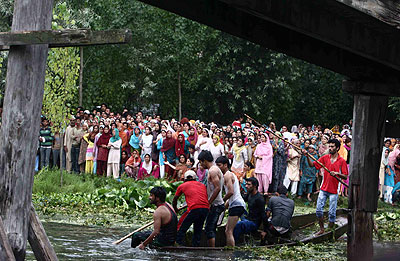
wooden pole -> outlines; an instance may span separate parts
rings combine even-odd
[[[4,227],[3,222],[1,216],[0,218],[0,260],[8,260],[12,261],[16,259],[15,258],[8,240],[8,238],[4,230]]]
[[[383,142],[384,126],[388,102],[388,97],[384,96],[370,96],[356,94],[354,97],[352,153],[350,165],[349,209],[351,210],[348,216],[349,222],[348,230],[347,253],[348,260],[372,260],[373,256],[373,230],[374,226],[373,217],[373,213],[376,212],[378,203],[378,180]]]
[[[79,80],[79,106],[82,106],[83,92],[83,66],[84,68],[83,61],[83,48],[82,46],[78,49],[80,49],[80,63]]]
[[[21,30],[17,32],[6,32],[0,33],[0,51],[9,50],[10,46],[20,45],[18,46],[37,44],[48,44],[50,48],[81,46],[95,45],[114,44],[124,44],[129,42],[132,38],[132,34],[130,30],[126,29],[99,31],[94,31],[87,29],[68,29],[64,30],[55,30],[27,31]]]
[[[58,259],[54,250],[39,219],[37,215],[33,206],[31,206],[30,215],[29,230],[28,239],[36,259],[39,261],[57,261]]]
[[[48,45],[38,45],[12,46],[9,51],[2,126],[0,134],[0,212],[3,219],[5,231],[7,235],[16,260],[25,260],[28,232],[29,217],[31,202],[35,158],[38,145],[39,124],[43,97],[46,64],[47,60]],[[12,26],[11,31],[42,30],[49,30],[51,26],[53,5],[53,0],[32,1],[28,0],[15,0]]]
[[[135,233],[140,231],[152,225],[153,223],[154,225],[154,221],[152,221],[148,223],[132,232],[120,239],[112,243],[115,245],[119,244],[125,240],[130,237]],[[178,208],[178,212],[179,211],[187,207],[187,205],[185,205]]]
[[[130,233],[118,240],[112,243],[115,245],[118,245],[119,244],[125,240],[133,235],[133,234],[138,232],[154,224],[154,221],[152,221],[148,223],[141,227]]]
[[[307,156],[309,157],[320,164],[328,173],[336,179],[343,185],[348,188],[348,185],[345,183],[339,178],[337,176],[333,176],[331,172],[325,165],[318,161],[318,159],[317,159],[309,153],[307,151]],[[302,149],[294,144],[290,142],[283,139],[277,135],[272,131],[271,131],[266,128],[266,132],[267,131],[274,136],[277,137],[297,149],[301,151],[302,151]],[[243,114],[247,117],[252,120],[257,124],[260,126],[263,126],[246,114]]]

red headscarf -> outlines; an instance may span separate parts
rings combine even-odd
[[[190,135],[190,133],[187,139],[188,140],[190,144],[195,145],[196,145],[198,138],[198,136],[196,128],[192,126],[191,128],[190,126],[189,132],[192,129],[194,129],[194,135]]]
[[[181,155],[185,155],[184,149],[185,145],[185,139],[183,134],[179,134],[178,137],[178,139],[176,139],[175,149],[175,153],[178,158]],[[181,142],[179,141],[179,137],[182,137],[183,139],[183,141]]]
[[[169,150],[174,147],[176,142],[174,138],[168,138],[168,136],[167,137],[163,140],[162,149],[161,147],[161,152],[164,152]],[[167,135],[168,135],[168,131],[169,132],[173,133],[169,130],[167,131]]]
[[[103,132],[101,136],[99,138],[96,144],[98,146],[104,145],[108,145],[109,141],[112,136],[110,133],[109,131],[109,133],[105,133]]]

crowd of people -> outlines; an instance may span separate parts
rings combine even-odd
[[[199,164],[198,155],[205,150],[210,151],[214,159],[223,156],[227,156],[233,172],[239,180],[242,193],[246,190],[244,178],[256,177],[259,183],[259,193],[264,194],[276,192],[279,184],[284,184],[293,196],[304,197],[311,201],[313,193],[318,192],[323,182],[323,171],[308,163],[307,158],[296,146],[290,146],[287,141],[302,148],[317,159],[329,153],[328,141],[333,138],[340,142],[339,156],[345,160],[347,168],[351,158],[352,122],[343,126],[323,129],[321,125],[315,126],[292,126],[290,130],[284,125],[278,130],[273,122],[266,126],[256,126],[249,118],[245,121],[239,116],[231,125],[223,126],[213,122],[207,124],[198,120],[181,119],[163,120],[157,115],[153,116],[145,115],[141,112],[133,114],[126,109],[121,113],[114,113],[103,104],[91,111],[78,107],[75,115],[69,119],[69,126],[65,129],[63,139],[58,132],[52,133],[49,121],[43,116],[40,131],[37,170],[49,165],[58,166],[63,165],[68,171],[94,173],[100,176],[112,176],[117,180],[123,175],[136,179],[143,179],[149,176],[174,180],[182,180],[186,171],[194,170],[200,183],[206,179],[208,172]],[[392,203],[399,200],[398,183],[400,176],[395,174],[400,170],[400,140],[386,138],[382,158],[379,189],[385,202]],[[339,185],[338,194],[344,196],[348,194],[345,186]],[[347,178],[344,182],[349,183]],[[62,148],[64,153],[60,153]]]
[[[169,245],[173,242],[184,244],[185,233],[192,224],[194,228],[192,245],[198,247],[203,226],[210,246],[215,246],[216,227],[221,215],[228,209],[228,219],[225,232],[227,245],[233,246],[240,236],[257,230],[263,224],[263,238],[290,235],[290,219],[294,209],[294,203],[287,195],[313,201],[312,195],[318,193],[316,214],[320,224],[319,234],[324,233],[323,210],[325,203],[329,198],[329,226],[334,226],[338,196],[348,196],[345,184],[349,182],[349,165],[351,154],[352,122],[343,126],[323,129],[321,125],[305,126],[300,124],[289,129],[283,125],[279,130],[273,122],[262,126],[239,116],[231,125],[223,126],[213,122],[209,123],[183,118],[179,120],[162,120],[159,115],[149,116],[139,112],[133,115],[126,109],[121,113],[113,113],[104,103],[99,108],[91,111],[78,108],[76,115],[71,117],[62,137],[57,133],[52,133],[49,121],[43,117],[39,140],[38,161],[41,168],[49,165],[52,156],[54,166],[64,165],[68,171],[92,173],[117,179],[124,175],[133,179],[144,179],[150,176],[185,182],[177,189],[172,205],[165,202],[165,191],[160,187],[150,191],[151,202],[157,206],[154,216],[154,231],[134,234],[131,245],[143,248],[155,239],[162,245]],[[400,199],[400,140],[385,139],[379,176],[381,196],[385,202],[393,204]],[[177,216],[177,200],[184,193],[188,209],[178,221]],[[265,196],[270,199],[265,210]]]

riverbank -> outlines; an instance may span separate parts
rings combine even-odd
[[[165,180],[150,179],[142,181],[135,181],[129,178],[122,178],[121,183],[110,178],[99,178],[93,175],[82,175],[63,173],[63,186],[60,185],[60,171],[47,170],[41,172],[35,176],[33,195],[33,203],[41,219],[46,223],[55,222],[62,224],[69,224],[82,225],[86,227],[96,227],[101,230],[110,229],[115,233],[113,240],[120,238],[128,232],[150,221],[153,209],[148,200],[148,191],[154,186],[164,186],[168,191],[167,199],[170,203],[179,183],[170,183]],[[333,242],[329,242],[322,244],[310,244],[292,247],[283,247],[268,249],[241,248],[237,250],[249,252],[247,257],[257,259],[263,256],[273,260],[292,259],[325,260],[333,259],[338,260],[346,260],[346,238]],[[378,234],[374,234],[375,240],[383,242],[390,241],[399,241],[398,236],[400,232],[400,211],[398,207],[394,207],[379,201],[379,208],[375,218],[378,228]],[[315,213],[317,195],[313,195],[313,202],[295,198],[295,215]],[[347,198],[340,198],[338,202],[338,208],[347,208]]]

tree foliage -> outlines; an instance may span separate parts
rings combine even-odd
[[[84,56],[83,106],[89,109],[105,101],[114,111],[119,111],[126,107],[131,110],[137,110],[159,104],[159,113],[164,117],[178,117],[178,74],[182,88],[183,104],[183,116],[226,124],[231,122],[236,115],[246,113],[251,115],[261,122],[275,121],[278,125],[285,124],[318,124],[329,125],[347,123],[352,116],[352,96],[341,91],[341,83],[344,77],[327,70],[267,49],[168,12],[144,4],[138,1],[110,0],[69,0],[65,6],[72,26],[97,30],[129,28],[134,33],[130,44],[84,47]],[[0,28],[9,28],[11,4],[0,10],[8,18],[0,19]],[[397,118],[400,110],[398,99],[390,99],[389,116]],[[78,101],[77,92],[72,92],[68,99],[73,107]],[[75,48],[69,48],[71,53],[67,55],[77,55]],[[58,0],[56,6],[65,1]],[[51,56],[49,60],[57,58]]]
[[[49,50],[46,73],[42,113],[53,123],[53,127],[55,131],[59,131],[66,127],[66,123],[65,119],[70,111],[72,104],[76,104],[77,82],[79,71],[80,60],[79,53],[77,48],[55,48]],[[54,10],[52,26],[53,30],[73,27],[75,22],[71,17],[70,10],[68,10],[65,2],[61,3],[57,3]]]

